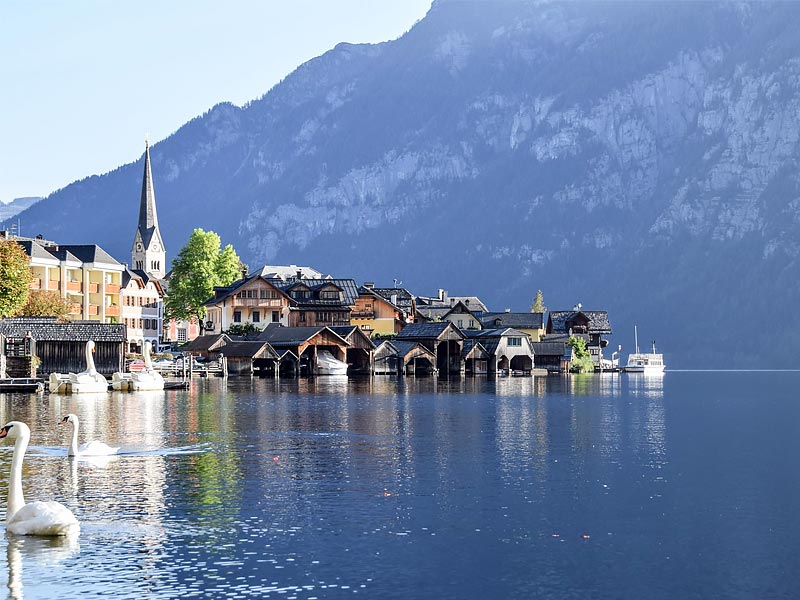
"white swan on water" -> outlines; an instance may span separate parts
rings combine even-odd
[[[8,488],[8,497],[6,513],[6,528],[9,533],[20,535],[55,536],[77,534],[80,528],[79,523],[73,513],[66,507],[56,501],[36,501],[25,504],[22,487],[22,463],[30,438],[30,429],[24,422],[10,421],[0,431],[0,438],[15,439]]]
[[[61,424],[70,423],[73,425],[72,437],[68,450],[68,456],[101,456],[117,454],[119,447],[111,447],[105,443],[97,440],[93,440],[84,444],[78,445],[79,420],[76,414],[70,413],[62,418]]]

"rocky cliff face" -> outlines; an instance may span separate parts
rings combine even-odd
[[[220,104],[151,149],[160,217],[173,256],[196,225],[218,231],[252,263],[277,262],[309,263],[337,275],[389,282],[394,276],[422,295],[440,287],[484,297],[493,309],[526,309],[538,288],[552,309],[570,308],[575,302],[612,311],[613,343],[630,348],[634,321],[646,337],[656,337],[673,366],[795,366],[792,357],[800,348],[789,332],[800,323],[791,308],[796,297],[800,227],[797,164],[800,129],[800,36],[793,25],[800,21],[798,3],[666,2],[489,2],[453,0],[435,3],[429,15],[398,41],[374,46],[341,45],[301,67],[262,98],[243,108]],[[47,237],[97,242],[125,261],[134,232],[140,165],[131,166],[69,186],[23,214],[27,230],[40,229]],[[77,209],[88,209],[114,220],[118,230],[99,224],[74,236]]]

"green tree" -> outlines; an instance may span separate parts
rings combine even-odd
[[[193,231],[188,241],[173,261],[165,303],[166,317],[187,320],[193,317],[197,318],[202,333],[202,324],[206,311],[204,303],[212,297],[214,287],[229,285],[241,276],[242,263],[231,245],[221,249],[221,238],[212,231],[207,232],[198,228]]]
[[[543,313],[547,311],[546,307],[543,300],[543,294],[541,290],[537,290],[535,298],[531,306],[530,313]]]
[[[26,303],[28,299],[33,276],[29,266],[29,258],[22,246],[14,241],[1,241],[0,246],[0,318],[16,315]]]
[[[58,292],[42,290],[31,290],[26,304],[21,310],[19,314],[23,316],[37,317],[44,316],[52,316],[57,317],[61,320],[68,320],[71,310],[71,306],[70,302],[63,298]]]
[[[570,371],[578,373],[590,373],[594,371],[594,365],[589,351],[586,346],[586,341],[581,337],[570,336],[567,345],[573,348],[574,357],[570,364]]]
[[[223,333],[230,335],[237,336],[245,336],[262,331],[256,326],[250,322],[244,323],[236,323],[232,325],[225,331]]]

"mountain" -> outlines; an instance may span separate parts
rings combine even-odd
[[[23,197],[19,198],[16,198],[7,203],[0,203],[0,222],[9,220],[13,217],[31,206],[42,199],[41,197]]]
[[[609,309],[614,331],[610,344],[632,352],[634,323],[644,341],[656,338],[670,368],[794,367],[799,350],[797,300],[800,248],[800,58],[800,2],[562,2],[438,0],[427,15],[399,40],[376,45],[342,44],[303,65],[259,99],[241,107],[221,103],[150,149],[160,220],[167,248],[173,257],[196,226],[215,230],[253,266],[265,263],[309,264],[333,275],[386,283],[396,278],[415,293],[477,294],[494,310],[527,310],[538,288],[550,309],[568,309],[580,301],[586,309]],[[20,215],[25,230],[72,243],[95,242],[126,262],[136,227],[142,161],[61,189]]]

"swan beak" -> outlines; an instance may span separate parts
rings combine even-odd
[[[0,439],[4,438],[8,435],[9,431],[10,428],[8,426],[4,426],[1,430],[0,428]]]

